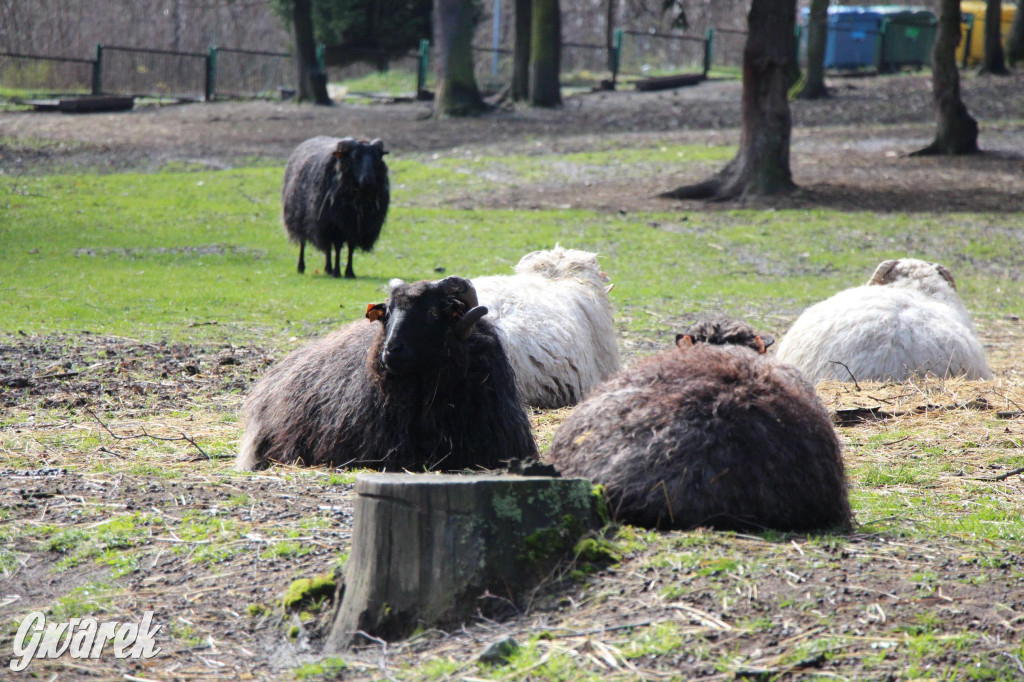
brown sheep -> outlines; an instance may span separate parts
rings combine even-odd
[[[828,415],[813,389],[795,368],[777,362],[762,353],[772,338],[755,335],[746,325],[723,321],[699,324],[678,339],[676,347],[645,359],[604,383],[571,413],[555,435],[548,457],[563,476],[581,476],[604,486],[614,513],[621,520],[644,527],[685,529],[701,526],[737,530],[774,529],[788,531],[851,527],[851,516],[839,443]],[[728,338],[746,345],[722,344]]]

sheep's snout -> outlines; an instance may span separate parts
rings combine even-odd
[[[413,355],[409,346],[401,340],[395,340],[386,343],[381,355],[381,362],[384,369],[387,373],[393,376],[399,376],[407,374],[412,371],[413,361]]]
[[[377,159],[373,153],[366,153],[353,160],[353,169],[357,183],[360,189],[366,190],[376,188],[377,182],[375,163]]]

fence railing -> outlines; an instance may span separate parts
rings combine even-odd
[[[214,84],[210,53],[191,53],[143,48],[98,45],[97,49],[93,94],[112,94],[133,96],[200,100],[212,98]]]
[[[207,53],[188,52],[108,45],[97,45],[94,59],[85,59],[9,53],[0,53],[0,88],[23,92],[33,96],[83,94],[206,100],[221,98],[254,98],[279,96],[281,91],[295,87],[291,55],[283,53],[212,47]]]
[[[275,97],[295,87],[295,70],[289,53],[211,47],[208,52],[188,52],[98,44],[94,60],[0,52],[0,87],[15,90],[69,94],[102,94],[194,100]],[[562,43],[561,64],[562,83],[569,87],[613,86],[621,75],[630,80],[688,70],[706,75],[712,58],[712,30],[703,37],[617,30],[613,46],[568,42]],[[328,70],[331,82],[343,81],[351,94],[422,97],[433,84],[433,72],[428,67],[430,43],[422,40],[419,52],[362,54],[349,50],[333,52],[327,66],[320,64],[321,70]],[[477,82],[485,92],[496,92],[511,83],[513,50],[506,48],[474,48]]]
[[[0,53],[0,87],[42,94],[55,93],[85,94],[91,91],[93,82],[94,60],[9,53]]]
[[[421,83],[422,61],[427,58],[422,48],[418,51],[398,52],[385,50],[348,48],[342,49],[329,49],[321,67],[327,71],[329,82],[343,82],[349,94],[371,97],[415,97],[425,86]]]
[[[707,75],[710,66],[713,31],[709,29],[705,37],[625,30],[621,31],[621,46],[618,58],[618,77],[642,78],[653,77],[675,74],[685,71]]]
[[[281,92],[294,87],[294,63],[289,53],[220,48],[213,48],[210,55],[213,62],[211,69],[213,82],[209,88],[210,93],[217,97],[244,98],[267,98],[279,96]]]

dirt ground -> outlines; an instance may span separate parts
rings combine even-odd
[[[424,153],[469,154],[490,151],[518,153],[566,153],[608,147],[612,135],[616,143],[649,146],[670,142],[716,144],[738,142],[740,83],[724,80],[668,91],[648,93],[625,90],[572,95],[558,111],[504,106],[486,116],[467,120],[431,120],[429,103],[347,104],[328,108],[269,102],[235,102],[140,108],[134,112],[80,116],[52,113],[0,113],[0,171],[15,173],[79,167],[99,170],[158,169],[171,162],[199,163],[218,168],[262,158],[281,163],[301,140],[316,134],[381,137],[396,156]],[[908,153],[926,145],[934,134],[930,79],[922,75],[832,79],[832,98],[791,103],[794,126],[791,160],[795,182],[803,188],[787,204],[859,209],[866,205],[880,211],[953,210],[1020,211],[1024,203],[1020,189],[1024,139],[1024,73],[1006,77],[965,75],[962,81],[963,99],[981,125],[979,143],[984,155],[957,159],[905,158]],[[573,178],[539,187],[473,198],[476,203],[501,207],[572,206],[613,210],[690,210],[692,205],[656,199],[656,193],[703,178],[681,169],[676,177]]]
[[[46,609],[74,586],[111,584],[116,588],[104,608],[112,620],[152,610],[168,631],[163,654],[149,661],[38,661],[31,670],[41,677],[114,679],[288,679],[293,667],[316,659],[330,609],[301,618],[274,609],[292,578],[330,571],[350,542],[353,491],[350,479],[280,468],[252,477],[236,477],[195,443],[237,438],[237,413],[245,390],[274,359],[268,349],[157,344],[113,337],[11,336],[0,339],[0,508],[11,539],[0,547],[1,664],[10,654],[10,621],[34,608]],[[484,674],[473,664],[483,647],[510,636],[523,643],[540,630],[551,634],[537,646],[546,665],[568,657],[579,675],[623,679],[683,677],[785,679],[811,674],[850,679],[934,677],[975,656],[1007,674],[1024,673],[1019,655],[1024,617],[1024,554],[1000,549],[987,558],[964,553],[955,540],[924,542],[860,530],[839,544],[698,532],[661,534],[656,543],[628,545],[622,562],[580,580],[550,581],[519,617],[500,623],[481,618],[453,631],[428,630],[405,643],[374,644],[345,657],[344,679],[420,677],[432,661],[456,661],[433,676],[467,679]],[[259,159],[282,161],[300,140],[318,133],[384,138],[394,154],[568,151],[608,148],[610,136],[644,147],[666,142],[736,142],[740,84],[719,81],[662,93],[594,93],[570,97],[562,110],[501,109],[475,120],[429,121],[425,104],[345,104],[329,109],[265,102],[173,106],[87,116],[27,113],[0,113],[0,171],[8,175],[62,170],[155,170],[175,161],[225,168]],[[928,143],[933,129],[929,79],[921,75],[832,80],[834,97],[824,102],[794,102],[793,171],[802,191],[782,204],[899,211],[1023,211],[1024,207],[1024,74],[1005,78],[964,77],[964,99],[981,124],[981,156],[958,159],[907,159],[905,154]],[[866,399],[911,419],[920,406],[954,405],[942,423],[953,438],[967,415],[1003,418],[1008,439],[1024,434],[1015,413],[1023,402],[1019,321],[986,331],[998,380],[966,386],[940,382],[908,388],[832,386],[821,393],[833,412]],[[607,210],[719,210],[657,199],[655,193],[700,178],[681,168],[676,177],[576,178],[464,200],[485,206],[524,207],[569,205]],[[53,569],[66,555],[54,539],[99,532],[113,514],[134,514],[145,534],[126,534],[119,549],[142,558],[121,576],[116,556]],[[970,632],[970,650],[939,647],[909,674],[889,652],[907,644],[901,633],[922,627],[922,612],[942,620],[944,632]],[[1009,473],[983,449],[966,448],[957,465],[967,477]],[[626,656],[627,648],[664,624],[676,625],[686,646],[651,643],[649,654]],[[880,436],[895,426],[871,422],[843,428],[844,443]],[[721,564],[686,566],[671,557],[698,543]],[[992,496],[1019,501],[1024,487],[1018,476],[992,484]],[[842,638],[844,646],[826,656],[810,645],[824,637]],[[533,414],[538,431],[550,430],[560,415]],[[201,520],[210,540],[183,535]],[[752,572],[713,569],[739,562]],[[963,485],[952,474],[941,486]],[[209,419],[183,418],[198,409]],[[530,680],[538,671],[509,675]],[[223,554],[203,555],[207,544]]]

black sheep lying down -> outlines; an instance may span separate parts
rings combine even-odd
[[[699,324],[677,339],[677,347],[657,354],[622,372],[595,389],[590,398],[576,408],[556,432],[548,457],[562,475],[584,477],[603,486],[618,519],[643,527],[686,529],[705,525],[719,529],[800,531],[832,528],[849,529],[851,517],[840,446],[824,406],[797,370],[763,355],[772,338],[759,336],[742,323],[722,321]]]
[[[379,236],[389,208],[390,196],[388,169],[383,159],[386,153],[382,140],[358,141],[351,137],[337,138],[318,136],[302,142],[290,155],[286,168],[282,188],[283,220],[286,232],[291,241],[299,243],[300,249],[297,269],[300,274],[305,270],[304,250],[307,240],[326,255],[325,273],[337,277],[341,275],[340,265],[341,247],[347,244],[348,252],[345,278],[355,278],[352,262],[354,248],[371,251]]]
[[[441,280],[410,283],[393,281],[387,302],[368,306],[366,320],[357,321],[292,353],[269,371],[255,386],[242,407],[247,422],[235,468],[246,470],[262,467],[271,462],[419,471],[499,467],[504,459],[533,459],[537,452],[528,420],[517,393],[512,370],[492,323],[482,318],[488,310],[478,305],[472,283],[456,276]]]

